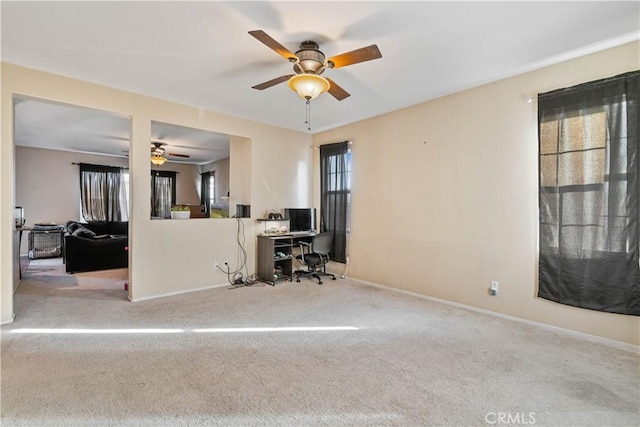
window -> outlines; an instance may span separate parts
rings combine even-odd
[[[211,209],[215,204],[215,172],[205,172],[201,174],[201,190],[200,194],[201,198],[201,203],[205,209],[205,215],[208,216],[210,215]]]
[[[176,172],[164,171],[152,171],[151,176],[151,217],[160,218],[171,218],[171,206],[175,204],[176,196]]]
[[[208,203],[209,206],[213,206],[215,203],[215,174],[212,173],[209,177],[208,182],[208,192],[209,196]]]
[[[347,201],[346,214],[346,232],[350,234],[351,226],[350,220],[351,204],[351,161],[352,155],[351,150],[352,149],[348,148],[346,159],[346,187],[345,189]]]
[[[334,233],[333,248],[330,254],[331,260],[346,263],[346,236],[350,226],[351,188],[351,153],[348,141],[334,144],[321,145],[320,150],[321,196],[321,205],[320,230]]]
[[[123,182],[123,186],[125,191],[125,195],[126,205],[128,208],[130,201],[130,175],[128,169],[123,169],[121,172]]]
[[[128,170],[115,167],[85,164],[81,162],[80,167],[81,207],[81,216],[86,221],[128,221]],[[126,173],[126,181],[124,177]]]
[[[638,119],[640,71],[539,95],[539,171],[540,237],[539,296],[557,302],[602,311],[640,315],[640,295],[638,181]]]
[[[545,217],[544,227],[549,231],[545,235],[549,239],[545,243],[556,251],[560,250],[559,237],[564,236],[563,252],[565,256],[579,257],[583,250],[606,251],[607,240],[603,223],[607,221],[608,212],[599,213],[594,210],[601,206],[605,183],[606,145],[606,114],[602,111],[595,113],[590,113],[547,121],[541,124],[540,150],[541,188],[553,208]],[[589,237],[587,241],[574,238],[578,233]],[[566,206],[572,206],[568,211]],[[591,256],[597,256],[595,251]]]

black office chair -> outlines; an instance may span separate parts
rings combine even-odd
[[[307,270],[298,270],[294,272],[296,278],[296,282],[300,282],[300,278],[310,276],[318,280],[318,284],[323,284],[321,276],[330,276],[332,280],[336,280],[335,275],[326,272],[326,265],[329,261],[329,252],[331,248],[333,239],[333,234],[324,232],[314,235],[311,243],[303,242],[299,242],[301,251],[301,254],[295,257],[298,261],[307,266]]]

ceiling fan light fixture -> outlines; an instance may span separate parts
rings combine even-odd
[[[324,78],[315,74],[300,74],[292,77],[288,80],[288,84],[291,89],[298,93],[299,96],[307,100],[310,100],[329,90],[330,86],[329,82]]]
[[[151,163],[152,163],[159,166],[164,164],[165,163],[167,159],[164,157],[156,155],[152,155],[150,161],[151,159]]]

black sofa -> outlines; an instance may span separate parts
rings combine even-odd
[[[63,260],[65,264],[66,273],[84,272],[128,267],[128,222],[92,222],[82,223],[75,221],[68,221],[65,227],[64,240]]]

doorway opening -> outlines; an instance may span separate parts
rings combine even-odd
[[[19,257],[20,277],[16,284],[16,294],[25,293],[47,296],[62,294],[76,297],[129,299],[129,271],[127,262],[122,268],[102,268],[98,265],[87,267],[81,272],[68,272],[65,245],[66,225],[71,222],[88,223],[81,201],[80,170],[79,165],[93,165],[123,170],[123,208],[128,228],[129,160],[127,156],[130,143],[130,118],[114,113],[30,97],[17,95],[13,97],[14,123],[15,205],[20,207],[23,218],[22,235],[15,256]]]

